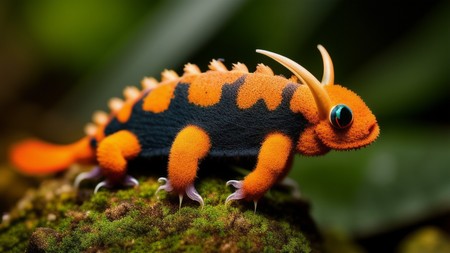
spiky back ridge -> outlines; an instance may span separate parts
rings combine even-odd
[[[161,80],[159,81],[153,77],[146,77],[141,80],[141,90],[135,86],[127,86],[123,91],[123,99],[116,97],[111,98],[108,103],[110,111],[109,113],[102,111],[95,111],[92,116],[92,121],[85,126],[85,133],[86,135],[99,141],[104,138],[104,128],[115,118],[119,118],[123,115],[127,114],[136,102],[138,101],[150,91],[168,82],[176,82],[186,77],[194,77],[205,73],[214,72],[225,72],[245,74],[250,73],[246,65],[239,62],[233,64],[230,71],[220,60],[213,59],[208,66],[208,70],[203,73],[197,65],[190,63],[185,64],[183,74],[180,76],[173,70],[164,69],[161,73]],[[256,66],[256,69],[253,73],[271,76],[275,76],[273,70],[269,67],[261,63]],[[290,82],[295,83],[299,82],[297,77],[293,75],[289,80]]]

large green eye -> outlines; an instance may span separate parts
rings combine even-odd
[[[347,106],[343,104],[339,104],[335,106],[331,109],[330,116],[330,123],[336,128],[343,129],[348,127],[352,124],[353,120],[353,115],[351,109]]]

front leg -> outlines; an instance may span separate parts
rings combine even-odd
[[[168,179],[162,178],[158,181],[165,181],[165,184],[159,187],[158,190],[173,191],[179,195],[180,199],[180,207],[185,192],[189,198],[198,202],[203,206],[204,203],[202,198],[198,193],[193,185],[197,172],[199,161],[205,157],[209,151],[211,146],[208,134],[202,129],[196,126],[190,125],[181,130],[177,135],[171,147],[168,166]]]
[[[290,157],[292,154],[292,139],[281,133],[273,133],[268,135],[262,144],[258,157],[256,168],[241,181],[231,180],[226,184],[230,184],[239,189],[227,198],[226,202],[233,200],[240,199],[253,200],[255,203],[260,198],[278,181],[280,177],[286,174],[291,169],[287,165]]]

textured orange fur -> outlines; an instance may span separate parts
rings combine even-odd
[[[298,140],[296,148],[298,152],[304,155],[313,156],[322,155],[331,150],[327,147],[320,141],[315,132],[315,126],[311,126],[307,128],[306,128]]]
[[[104,132],[106,125],[101,125],[96,127],[98,127],[98,128],[96,133],[94,137],[97,142],[99,142],[105,138],[105,134]]]
[[[315,132],[322,142],[328,147],[339,150],[358,148],[363,147],[373,142],[379,136],[379,127],[375,117],[367,106],[359,96],[353,92],[339,85],[328,85],[324,87],[327,91],[333,104],[344,103],[351,108],[352,108],[354,121],[350,127],[346,129],[338,130],[334,129],[328,121],[324,120],[317,125]]]
[[[122,130],[120,131],[108,136],[100,142],[97,151],[97,160],[105,175],[109,179],[113,181],[120,181],[126,173],[127,161],[137,156],[141,152],[141,147],[137,138],[134,134],[126,130]]]
[[[255,73],[247,76],[243,85],[239,89],[237,96],[237,106],[241,109],[246,109],[252,107],[258,100],[262,99],[266,105],[269,110],[275,110],[279,106],[283,99],[282,92],[285,87],[289,82],[289,80],[278,76],[269,76],[265,74],[259,74]]]
[[[177,83],[176,79],[162,84],[150,92],[144,100],[143,105],[143,110],[148,111],[155,113],[159,113],[163,112],[169,108],[170,104]]]
[[[246,199],[251,200],[257,200],[268,190],[274,185],[279,177],[284,174],[283,171],[290,169],[286,166],[292,151],[292,142],[290,138],[280,133],[273,133],[268,135],[262,144],[258,157],[256,168],[250,174],[245,177],[243,184],[243,189],[246,194]]]
[[[90,162],[94,159],[95,155],[94,151],[89,146],[89,138],[86,137],[77,142],[69,145],[59,145],[51,144],[35,139],[27,140],[13,145],[10,151],[10,160],[16,167],[21,168],[21,171],[27,174],[45,174],[62,170],[77,161],[83,161]]]
[[[211,131],[216,125],[201,124],[202,128],[193,124],[197,121],[172,120],[173,117],[162,118],[168,122],[168,129],[143,132],[139,125],[136,129],[133,122],[126,124],[130,119],[136,101],[143,99],[142,109],[147,112],[160,113],[169,110],[172,99],[177,99],[174,94],[176,87],[188,90],[187,97],[190,104],[186,104],[183,95],[179,97],[187,107],[180,110],[184,113],[195,106],[208,107],[216,105],[223,99],[230,99],[229,95],[222,97],[223,87],[243,80],[232,100],[240,110],[249,109],[261,100],[272,114],[283,101],[283,91],[288,84],[295,86],[290,100],[290,110],[305,117],[297,117],[297,124],[287,124],[288,130],[269,125],[257,136],[251,144],[253,148],[257,148],[262,140],[254,170],[243,179],[242,184],[232,180],[232,185],[240,189],[230,199],[244,198],[256,201],[279,180],[289,172],[293,156],[296,152],[306,155],[321,155],[333,149],[341,150],[363,147],[374,141],[380,132],[377,122],[370,110],[356,94],[338,85],[323,85],[317,80],[317,86],[299,84],[296,75],[288,79],[281,76],[275,76],[272,69],[262,64],[257,65],[255,73],[248,73],[248,67],[238,62],[230,72],[221,61],[213,60],[209,66],[210,70],[202,73],[196,65],[186,64],[184,73],[181,77],[172,70],[164,70],[160,84],[152,78],[145,78],[144,90],[129,88],[124,92],[125,102],[119,99],[111,101],[112,113],[108,116],[94,117],[94,124],[88,125],[86,132],[88,136],[73,144],[64,146],[50,144],[34,140],[19,143],[11,149],[11,160],[19,168],[30,175],[61,170],[75,162],[96,160],[109,183],[118,184],[124,180],[128,161],[140,155],[142,149],[139,140],[143,143],[151,142],[154,134],[164,135],[166,130],[180,132],[170,132],[169,139],[163,139],[165,143],[164,149],[166,153],[170,141],[176,136],[170,148],[168,166],[168,181],[175,192],[181,195],[188,192],[193,193],[193,185],[199,164],[203,158],[207,156],[213,144],[220,148],[221,139],[216,137],[217,131]],[[326,114],[333,106],[342,103],[352,109],[354,122],[347,128],[333,127]],[[135,108],[136,117],[147,117],[151,120],[155,120],[154,115],[140,112],[140,108]],[[227,108],[218,105],[219,113],[227,113]],[[239,145],[235,151],[232,155],[239,154]],[[296,127],[301,128],[299,132],[293,131]],[[176,108],[173,113],[178,113],[180,108]],[[153,146],[144,146],[151,151]],[[116,125],[115,119],[123,124]],[[199,108],[195,108],[191,113],[195,113]],[[113,133],[105,137],[105,132]],[[167,184],[162,189],[170,189]],[[211,144],[210,136],[215,142]],[[144,158],[147,152],[142,152]],[[139,119],[133,116],[132,120]]]
[[[317,109],[316,103],[310,89],[305,85],[300,85],[296,90],[293,95],[290,104],[290,109],[295,113],[301,113],[307,120],[310,124],[315,124],[319,122],[319,117]]]
[[[197,172],[199,161],[206,156],[211,146],[210,140],[208,134],[202,129],[196,126],[187,126],[178,133],[171,147],[169,158],[168,171],[168,176],[175,191],[179,193],[183,193],[187,186],[193,183]]]
[[[123,123],[127,122],[129,118],[131,115],[132,108],[134,104],[134,101],[126,101],[123,106],[117,114],[117,118],[119,122]]]
[[[242,73],[236,72],[215,72],[211,71],[204,74],[200,75],[195,78],[190,78],[189,91],[188,98],[190,102],[196,105],[205,107],[214,105],[220,101],[222,93],[222,86],[235,82],[238,78],[242,76]]]

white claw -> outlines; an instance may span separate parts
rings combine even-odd
[[[193,184],[190,184],[186,189],[186,194],[190,199],[195,201],[199,203],[203,209],[204,206],[204,202],[203,199],[199,193],[198,193]]]
[[[95,194],[97,193],[99,189],[103,187],[107,187],[109,185],[107,181],[105,181],[107,180],[103,181],[96,185],[98,186],[95,187],[94,194]]]
[[[90,178],[89,177],[90,172],[89,174],[89,172],[82,172],[84,173],[80,173],[76,178],[74,184],[75,189],[78,190],[80,183],[86,179]]]
[[[157,195],[158,200],[159,198],[158,194],[160,190],[165,190],[166,192],[170,192],[174,189],[173,188],[170,182],[167,178],[161,177],[158,180],[159,183],[164,183],[163,185],[159,186],[155,193],[156,197]]]
[[[135,186],[139,186],[139,183],[137,179],[131,176],[127,175],[125,179],[124,180],[124,184],[125,186],[129,186],[133,187]]]
[[[230,201],[244,199],[245,197],[245,195],[243,191],[241,190],[243,189],[238,189],[238,190],[228,196],[225,202],[225,204],[228,204]]]
[[[81,182],[87,179],[97,179],[101,177],[102,173],[101,174],[101,169],[98,167],[94,167],[91,171],[80,173],[76,178],[74,184],[75,189],[78,190],[79,186],[80,186]]]
[[[245,195],[243,191],[242,186],[243,182],[238,180],[230,180],[226,182],[226,186],[231,185],[237,189],[236,191],[228,196],[225,202],[226,206],[230,201],[236,200],[239,200],[245,198]]]
[[[254,202],[254,214],[256,214],[257,205],[258,201],[256,200],[252,201]]]
[[[201,206],[203,209],[204,203],[203,199],[200,195],[195,188],[193,184],[190,184],[185,190],[186,195],[192,200],[198,202]],[[168,179],[163,177],[160,177],[157,182],[164,183],[163,185],[159,186],[159,187],[155,193],[155,195],[157,195],[158,200],[159,198],[158,194],[160,190],[164,190],[167,192],[171,192],[173,189],[173,187]],[[182,203],[184,194],[180,193],[182,194],[179,194],[179,208],[181,208]]]
[[[97,179],[101,177],[102,175],[101,170],[99,167],[95,167],[95,168],[88,172],[84,172],[78,175],[75,180],[74,185],[74,186],[77,190],[79,186],[82,181],[86,179]],[[132,186],[130,187],[138,186],[139,184],[138,180],[137,180],[133,177],[129,175],[125,175],[127,176],[117,185],[126,186]],[[107,179],[97,184],[94,190],[94,194],[96,194],[102,187],[111,188],[113,187],[117,184]]]
[[[179,209],[181,209],[181,207],[183,199],[183,194],[179,194]]]
[[[236,180],[230,180],[226,182],[226,186],[232,185],[234,187],[238,189],[242,188],[242,181]]]

